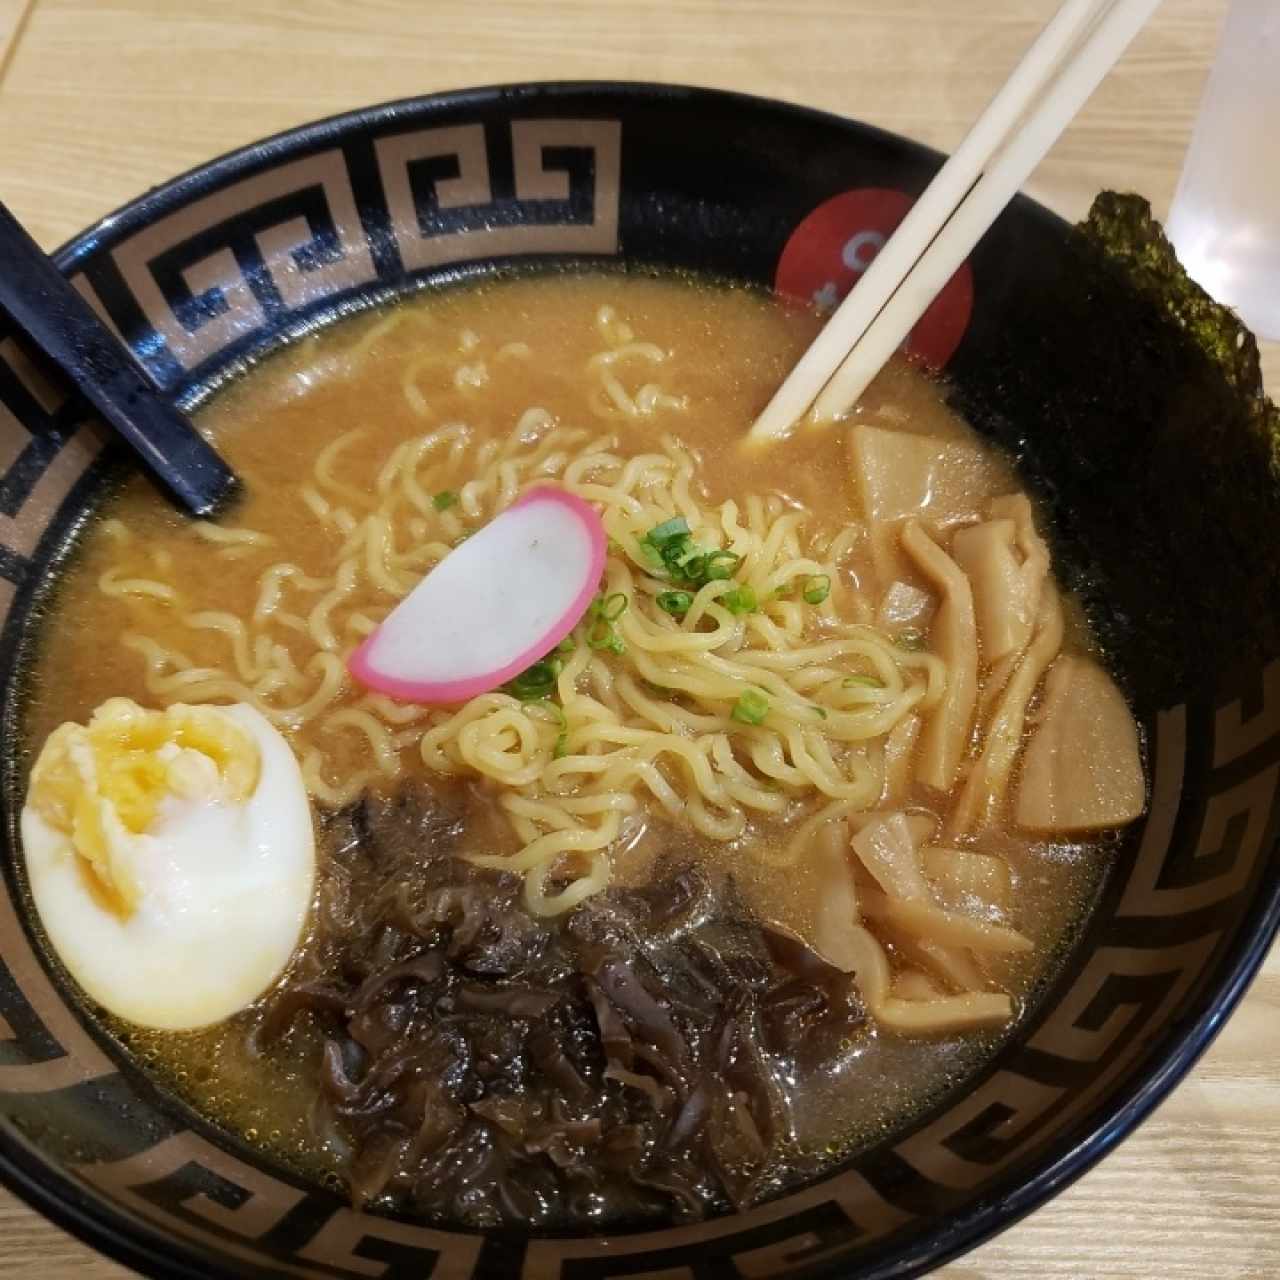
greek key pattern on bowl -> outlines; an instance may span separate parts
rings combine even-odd
[[[622,127],[614,120],[556,119],[512,119],[505,128],[480,123],[388,132],[363,145],[324,150],[268,169],[191,201],[124,238],[74,279],[79,290],[130,346],[160,386],[171,390],[195,370],[294,321],[382,286],[402,286],[407,279],[469,262],[551,255],[617,255]]]
[[[281,164],[192,200],[123,239],[72,276],[72,282],[163,389],[172,390],[193,372],[299,318],[360,298],[379,286],[403,286],[408,277],[471,261],[546,255],[617,255],[621,130],[619,121],[555,119],[512,119],[505,128],[479,124],[386,132],[354,156],[336,147]],[[0,327],[0,622],[38,542],[103,445],[102,428],[85,420],[83,407]],[[365,181],[358,206],[352,170],[376,169],[377,182]]]

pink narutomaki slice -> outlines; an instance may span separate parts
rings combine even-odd
[[[566,636],[583,615],[597,591],[606,556],[606,536],[598,513],[582,499],[557,488],[540,488],[530,492],[459,545],[427,575],[348,659],[348,669],[360,683],[401,700],[422,703],[455,703],[494,689],[542,658]]]

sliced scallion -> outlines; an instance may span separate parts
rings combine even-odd
[[[616,621],[627,609],[629,601],[625,593],[616,592],[600,600],[596,616],[610,622]]]
[[[751,725],[758,725],[763,722],[769,711],[768,697],[760,690],[748,687],[737,699],[731,713],[732,720]]]
[[[454,492],[450,490],[442,490],[434,495],[432,499],[432,504],[435,510],[439,512],[443,512],[453,506],[458,502],[458,495]]]
[[[554,689],[558,673],[555,663],[545,659],[535,663],[508,681],[505,687],[506,691],[521,701],[534,701],[547,698]]]
[[[609,624],[601,621],[587,634],[588,646],[593,650],[610,652],[619,655],[625,653],[626,649],[625,643]]]
[[[705,564],[705,576],[707,581],[720,580],[726,580],[731,578],[741,560],[740,556],[726,548],[710,552],[707,556]]]
[[[650,568],[660,571],[664,569],[666,565],[660,550],[645,538],[639,538],[636,544],[641,557]]]
[[[700,585],[707,580],[707,557],[699,552],[694,547],[689,554],[674,561],[672,567],[674,576],[684,579],[694,585]]]
[[[687,613],[692,605],[694,597],[690,592],[673,590],[658,593],[656,600],[658,607],[670,615],[679,617]]]
[[[598,651],[606,651],[618,654],[625,653],[625,644],[614,628],[611,622],[601,617],[597,617],[590,624],[586,633],[586,641],[589,648]]]
[[[725,549],[707,550],[693,542],[688,523],[684,517],[674,517],[652,528],[638,542],[642,557],[655,569],[661,569],[675,582],[697,588],[709,582],[731,578],[742,558],[736,553]]]
[[[663,522],[653,527],[645,536],[645,540],[655,547],[660,548],[675,540],[682,540],[688,537],[690,533],[688,522],[682,515]]]
[[[625,593],[616,592],[606,596],[597,596],[592,602],[587,611],[588,626],[586,632],[586,643],[591,649],[607,651],[619,654],[625,652],[625,644],[612,625],[627,609],[629,600]]]
[[[831,580],[829,575],[824,574],[813,576],[807,579],[802,595],[805,602],[811,605],[818,605],[822,603],[829,597],[831,588]]]
[[[740,615],[753,612],[758,608],[758,602],[755,591],[751,586],[744,584],[731,590],[720,598],[720,602],[734,615]]]

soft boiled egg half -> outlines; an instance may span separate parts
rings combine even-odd
[[[20,823],[29,882],[42,925],[61,961],[89,996],[115,1015],[142,1025],[171,1030],[192,1029],[219,1021],[254,1001],[279,978],[301,937],[312,895],[316,853],[310,808],[297,761],[283,737],[248,704],[224,707],[177,705],[155,712],[118,697],[100,706],[86,725],[64,723],[49,736],[34,767]]]

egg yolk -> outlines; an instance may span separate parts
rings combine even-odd
[[[69,721],[50,733],[32,772],[29,801],[48,825],[66,835],[111,902],[128,913],[136,907],[142,893],[136,865],[137,839],[153,825],[165,800],[243,802],[256,790],[260,769],[259,749],[249,734],[220,708],[177,704],[162,711],[150,711],[125,698],[113,698],[99,706],[86,727]]]

